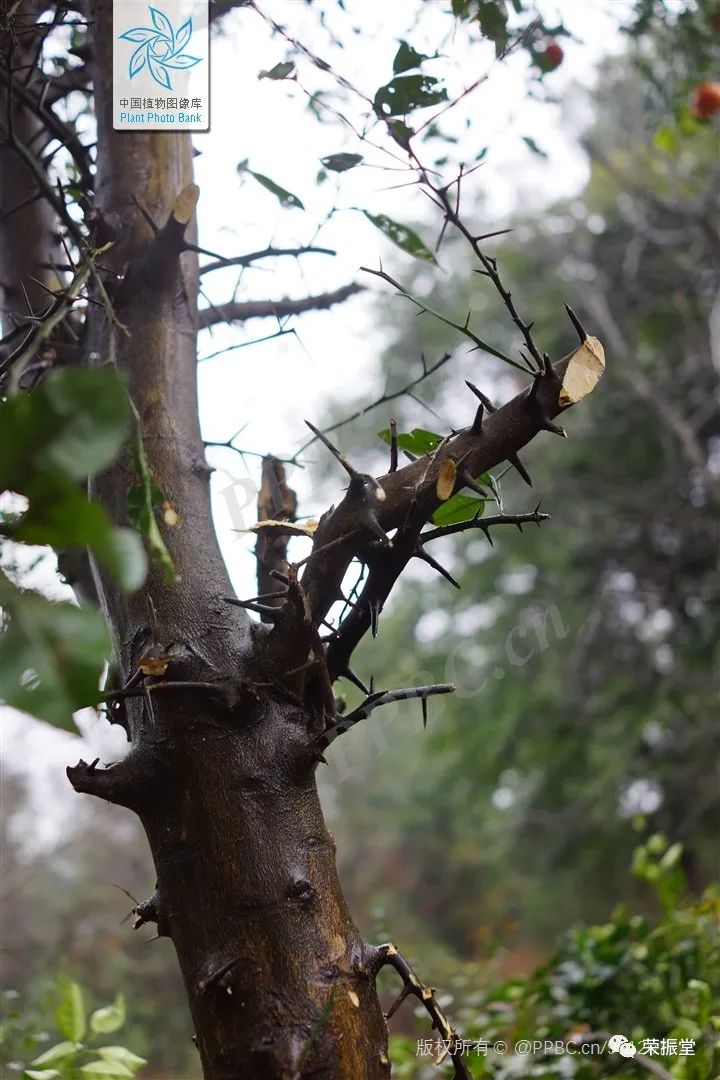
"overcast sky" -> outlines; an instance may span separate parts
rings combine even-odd
[[[360,278],[359,265],[383,266],[401,276],[405,259],[353,206],[416,224],[431,244],[439,227],[430,203],[412,188],[388,189],[407,180],[400,161],[366,145],[338,122],[317,123],[307,112],[307,93],[330,83],[315,67],[299,60],[298,83],[258,80],[258,72],[290,57],[291,49],[254,12],[240,9],[226,17],[223,34],[212,41],[211,132],[197,136],[196,179],[200,186],[200,243],[227,256],[264,248],[269,242],[286,247],[314,241],[338,251],[336,259],[314,255],[261,264],[243,274],[237,298],[274,298],[320,292]],[[487,71],[489,79],[443,121],[443,127],[459,136],[458,155],[471,161],[484,145],[490,147],[486,162],[473,176],[465,192],[469,203],[482,197],[485,213],[478,232],[508,226],[518,206],[522,212],[580,189],[587,176],[584,160],[564,119],[580,85],[592,85],[602,57],[623,48],[619,26],[632,10],[631,0],[560,0],[540,4],[548,22],[561,17],[574,38],[563,42],[565,61],[545,82],[559,104],[527,99],[527,54],[522,49],[505,64],[495,65],[492,45],[464,45],[462,31],[441,49],[450,59],[439,59],[429,71],[447,79],[451,95]],[[374,326],[371,294],[326,313],[309,314],[292,322],[298,333],[202,361],[199,370],[204,437],[221,442],[245,425],[238,444],[247,450],[287,455],[306,439],[305,416],[322,426],[329,400],[355,399],[361,390],[371,399],[381,389],[378,360],[384,341]],[[447,25],[445,0],[426,2],[417,21],[418,0],[346,0],[347,15],[333,7],[330,28],[346,45],[339,51],[302,0],[264,0],[273,16],[369,96],[390,77],[398,40],[407,36],[418,50],[433,54]],[[89,744],[4,708],[2,747],[11,768],[28,772],[45,806],[58,794],[75,815],[84,811],[64,779],[63,766],[79,757],[109,759],[125,751],[125,734],[86,713],[79,719]],[[259,461],[213,449],[216,518],[220,540],[237,589],[252,595],[255,569],[249,538],[234,533],[227,490],[235,479],[248,484],[235,489],[240,503],[251,495]],[[200,357],[276,330],[268,319],[225,328],[201,334]],[[322,186],[315,183],[321,157],[342,151],[364,154],[368,164],[342,176],[339,192],[332,177]],[[306,209],[283,209],[273,196],[235,168],[244,160],[300,197]],[[310,469],[293,476],[307,514],[320,511],[341,494],[342,481],[315,502]],[[237,272],[224,269],[205,278],[206,293],[215,304],[230,299],[237,282]],[[27,579],[60,597],[67,592],[52,574],[52,556]],[[529,134],[548,155],[546,162],[529,152],[521,136]],[[361,106],[353,100],[346,113],[356,126],[362,125]],[[41,834],[48,842],[55,835],[49,816]],[[318,234],[318,228],[334,205],[339,209]],[[246,507],[245,524],[255,521],[252,506]]]

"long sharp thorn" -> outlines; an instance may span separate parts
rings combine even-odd
[[[466,385],[471,391],[481,402],[489,414],[495,413],[496,409],[489,398],[474,384],[466,379]]]
[[[391,1019],[394,1014],[411,992],[410,987],[404,986],[386,1014],[385,1015],[387,1020]]]
[[[346,669],[339,673],[341,677],[345,678],[352,683],[367,696],[371,692],[358,676],[348,667]]]
[[[371,674],[369,682],[369,695],[372,695],[375,691],[375,678],[374,674]]]
[[[471,427],[471,434],[477,436],[481,434],[485,407],[481,401]]]
[[[358,514],[358,518],[367,530],[375,536],[387,547],[391,547],[392,543],[380,524],[376,513],[374,509],[370,507],[363,507]]]
[[[415,554],[439,573],[451,584],[460,591],[460,585],[444,567],[431,555],[423,547],[419,546]]]
[[[532,481],[527,471],[521,462],[517,454],[507,455],[506,460],[514,467],[524,481],[530,486],[532,486]]]
[[[391,441],[390,448],[390,473],[397,471],[398,465],[398,452],[397,429],[397,423],[395,419],[391,417],[390,422],[390,437]]]
[[[423,697],[421,699],[421,704],[423,724],[423,729],[426,730],[427,726],[428,719],[428,715],[427,698]]]
[[[490,497],[487,490],[477,483],[469,472],[465,471],[462,475],[462,480],[464,485],[474,491],[485,499]]]
[[[579,337],[581,343],[585,342],[588,336],[587,332],[573,310],[569,305],[565,304],[565,309]]]
[[[378,602],[374,600],[370,600],[368,603],[370,617],[372,637],[376,639],[378,631],[379,611],[379,606]]]
[[[564,438],[568,437],[565,429],[556,424],[552,420],[544,419],[543,428],[548,431]]]
[[[491,238],[507,234],[512,232],[513,228],[507,228],[479,235],[473,238],[476,243],[478,243]]]
[[[282,608],[276,607],[254,602],[240,600],[233,597],[222,597],[223,601],[228,604],[242,608],[273,619],[279,619],[282,614]]]
[[[551,376],[553,372],[552,362],[548,353],[544,351],[543,356],[543,362],[542,373],[547,376]]]
[[[317,438],[321,441],[339,462],[351,477],[356,475],[356,471],[341,453],[329,440],[325,435],[309,421],[305,420],[306,424]]]

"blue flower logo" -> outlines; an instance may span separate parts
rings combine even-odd
[[[170,70],[187,70],[200,62],[202,58],[182,53],[192,34],[192,18],[190,18],[175,31],[170,20],[162,11],[149,5],[153,27],[133,27],[118,37],[140,45],[131,55],[129,63],[129,78],[132,79],[147,66],[154,81],[168,90],[173,90]]]

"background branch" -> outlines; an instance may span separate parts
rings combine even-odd
[[[241,322],[256,318],[283,317],[294,315],[313,310],[325,310],[363,291],[363,286],[352,283],[336,290],[298,299],[285,298],[274,301],[238,301],[203,309],[198,314],[200,329],[206,328],[225,322]]]

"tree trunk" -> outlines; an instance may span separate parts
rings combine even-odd
[[[157,892],[137,913],[173,940],[187,991],[205,1078],[213,1080],[304,1076],[370,1078],[388,1076],[387,1035],[369,959],[347,909],[335,867],[334,843],[325,826],[315,784],[316,757],[308,750],[308,731],[320,730],[319,719],[271,686],[276,656],[270,626],[251,626],[244,612],[222,601],[232,592],[211,522],[207,468],[199,427],[196,392],[197,256],[180,252],[183,227],[154,235],[139,207],[163,225],[178,195],[192,180],[192,148],[189,134],[113,132],[111,106],[112,4],[101,0],[92,11],[98,150],[95,219],[98,242],[115,241],[102,260],[126,276],[112,301],[120,328],[96,305],[88,315],[87,350],[90,363],[113,361],[128,375],[130,393],[141,419],[145,449],[153,479],[178,514],[176,524],[160,524],[180,580],[169,584],[155,567],[144,590],[129,597],[95,566],[98,589],[116,640],[118,669],[126,682],[149,653],[170,656],[166,680],[205,686],[166,688],[122,702],[133,746],[127,759],[103,771],[80,765],[68,771],[74,786],[136,810],[143,822],[157,871]],[[127,490],[136,478],[130,454],[94,482],[94,494],[118,523],[125,523]]]
[[[448,577],[424,545],[460,530],[541,522],[542,513],[486,516],[425,530],[442,501],[506,459],[530,482],[517,453],[541,431],[565,432],[552,419],[591,392],[604,367],[603,349],[570,312],[581,346],[554,365],[537,348],[490,259],[459,217],[455,203],[414,158],[420,180],[466,240],[499,293],[535,360],[530,384],[498,410],[470,383],[480,402],[471,425],[454,431],[433,452],[397,469],[397,443],[392,447],[390,472],[379,479],[356,472],[320,432],[316,433],[350,476],[342,501],[320,518],[302,576],[284,562],[283,525],[258,539],[261,590],[272,594],[260,606],[235,599],[212,524],[208,467],[197,414],[198,269],[191,224],[199,192],[192,182],[192,146],[188,133],[115,132],[112,127],[112,0],[89,0],[87,13],[97,128],[95,185],[84,152],[79,155],[87,237],[42,174],[42,165],[8,129],[10,190],[18,193],[30,172],[44,198],[0,221],[11,258],[3,288],[14,305],[28,274],[41,269],[50,226],[60,218],[83,260],[103,249],[88,285],[96,302],[87,306],[80,347],[87,366],[113,364],[125,377],[139,428],[113,467],[90,480],[91,493],[118,526],[128,522],[128,494],[147,470],[163,506],[145,509],[173,563],[155,559],[143,589],[128,596],[98,563],[78,574],[85,594],[99,601],[114,638],[115,690],[108,695],[112,719],[126,727],[132,746],[126,758],[102,770],[82,762],[67,771],[74,787],[136,811],[145,827],[157,874],[156,892],[136,909],[137,924],[153,921],[174,943],[187,991],[205,1078],[215,1080],[321,1077],[362,1079],[388,1077],[387,1029],[374,984],[380,966],[391,965],[404,983],[395,1007],[412,994],[424,1005],[460,1080],[470,1078],[463,1049],[429,986],[424,986],[392,945],[365,948],[347,910],[314,783],[323,749],[378,706],[407,696],[422,699],[454,689],[446,684],[382,692],[367,688],[365,701],[348,716],[338,714],[331,683],[342,676],[365,688],[348,666],[354,649],[368,629],[374,630],[385,600],[410,559],[418,557]],[[44,79],[13,82],[6,112],[26,138],[35,130],[26,106],[55,130],[61,120],[44,109]],[[278,464],[269,458],[263,471],[260,517],[294,516],[294,501]],[[320,632],[353,559],[368,568],[362,589],[347,601],[351,612],[322,640]],[[347,288],[310,299],[323,308],[350,294]],[[66,358],[58,354],[53,363],[76,362],[75,338]],[[35,320],[43,306],[35,292],[28,294]],[[254,606],[265,622],[252,621],[246,609]],[[283,596],[271,588],[279,575]]]

